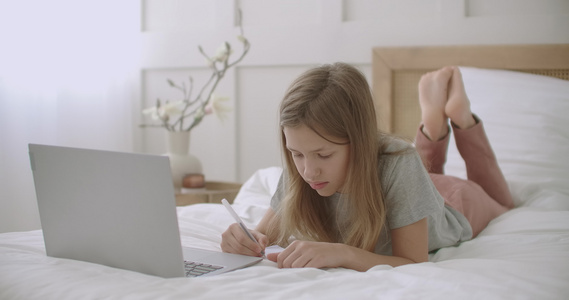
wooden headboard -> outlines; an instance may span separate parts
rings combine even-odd
[[[420,108],[418,102],[418,96],[417,85],[422,74],[448,65],[465,66],[492,69],[503,69],[534,73],[569,80],[569,43],[560,45],[525,45],[459,46],[425,47],[392,47],[386,48],[378,47],[373,49],[372,68],[372,85],[379,128],[384,131],[413,139],[420,121]]]

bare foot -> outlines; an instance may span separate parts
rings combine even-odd
[[[466,94],[461,73],[458,67],[452,67],[452,76],[449,85],[448,100],[444,109],[446,116],[457,126],[462,129],[467,129],[475,125],[476,122],[472,115],[470,107],[470,102]]]
[[[446,67],[436,71],[430,72],[423,75],[419,82],[419,100],[421,108],[423,128],[423,133],[430,139],[434,141],[441,139],[448,134],[447,117],[445,111],[447,104],[449,80],[450,80],[453,74],[453,67]]]

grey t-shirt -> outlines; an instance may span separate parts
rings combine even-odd
[[[428,228],[429,252],[445,247],[455,245],[460,242],[471,239],[472,235],[472,229],[468,221],[462,214],[445,204],[444,200],[436,189],[422,163],[421,159],[415,149],[409,144],[400,140],[392,139],[385,152],[394,152],[409,149],[400,154],[385,154],[380,157],[378,169],[380,177],[386,210],[386,221],[375,248],[375,254],[392,255],[390,230],[412,224],[426,217],[428,221]],[[343,228],[347,221],[347,211],[336,211],[335,207],[346,207],[337,205],[338,201],[349,201],[349,197],[342,197],[337,193],[329,197],[331,213],[337,214],[335,219],[337,228]],[[285,192],[282,175],[277,188],[271,200],[271,208],[278,213],[278,207],[284,196]]]

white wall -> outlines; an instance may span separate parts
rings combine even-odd
[[[138,72],[139,2],[135,0],[114,1],[108,0],[75,1],[71,0],[25,0],[0,0],[0,232],[29,230],[40,228],[39,217],[28,153],[28,143],[36,143],[111,150],[131,151],[133,147],[133,99],[138,93]]]
[[[204,61],[195,48],[199,44],[214,50],[224,39],[234,44],[237,31],[235,27],[235,8],[241,8],[245,33],[252,44],[251,52],[226,81],[220,91],[233,98],[234,115],[224,124],[211,117],[192,133],[191,151],[202,159],[207,179],[238,181],[243,182],[257,169],[280,164],[277,116],[278,103],[289,83],[304,70],[316,64],[344,61],[355,64],[371,79],[371,49],[376,46],[561,43],[569,43],[569,1],[557,0],[531,0],[515,1],[515,8],[510,0],[235,0],[189,0],[185,1],[167,0],[145,0],[143,4],[145,13],[143,19],[144,58],[143,65],[145,81],[142,87],[145,105],[153,102],[156,96],[169,93],[164,76],[179,76],[204,72]],[[164,153],[163,131],[146,129],[136,132],[138,152]]]
[[[202,159],[207,179],[244,182],[256,169],[280,164],[276,107],[290,81],[312,65],[341,61],[356,64],[370,79],[371,73],[371,48],[380,46],[483,44],[518,44],[569,43],[569,0],[519,0],[514,3],[509,0],[156,0],[128,1],[131,9],[113,10],[113,1],[85,1],[72,6],[72,0],[31,1],[32,8],[12,9],[17,0],[0,0],[0,116],[11,116],[0,120],[0,232],[37,229],[39,222],[25,145],[29,142],[42,142],[118,150],[132,146],[132,152],[165,153],[164,131],[160,129],[139,129],[142,108],[152,105],[157,97],[176,97],[165,81],[167,77],[180,80],[192,74],[198,82],[209,74],[203,58],[197,50],[197,44],[212,53],[225,39],[237,47],[235,11],[239,6],[243,10],[245,34],[252,43],[251,51],[242,63],[228,74],[217,91],[231,97],[234,111],[224,123],[209,115],[192,134],[191,151]],[[55,49],[49,40],[27,41],[34,47],[6,48],[14,42],[53,34],[50,24],[56,11],[66,12],[72,23],[61,22],[55,29],[71,29],[75,26],[73,18],[95,20],[88,28],[88,34],[101,41],[92,47],[93,40],[82,34],[85,48],[99,48],[103,51],[127,49],[124,40],[106,40],[96,34],[110,30],[107,12],[130,11],[138,14],[140,10],[141,44],[142,55],[139,86],[134,92],[116,80],[98,88],[96,97],[87,90],[77,93],[82,102],[72,102],[78,96],[55,94],[42,100],[12,97],[29,89],[24,79],[20,88],[13,86],[3,63],[11,64],[12,70],[39,82],[34,68],[19,68],[17,63],[49,61],[47,75],[59,66],[43,50]],[[100,73],[117,74],[108,61],[97,62],[101,55],[95,54],[75,57],[69,66],[84,70],[81,59]],[[88,14],[81,7],[90,2],[103,4],[111,8]],[[122,120],[126,122],[115,130],[96,124],[101,117],[108,118],[115,124]],[[73,130],[74,123],[91,133],[85,136]],[[127,28],[134,25],[130,16],[123,19]],[[113,16],[114,25],[121,17]],[[125,136],[125,131],[132,131],[132,136]],[[103,106],[98,101],[106,99]]]

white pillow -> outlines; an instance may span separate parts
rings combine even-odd
[[[487,134],[517,205],[538,206],[559,209],[569,209],[569,81],[543,76],[519,72],[460,67],[463,77],[467,94],[471,102],[472,111],[480,117],[484,124]],[[466,178],[466,173],[464,165],[451,137],[445,174]]]
[[[272,196],[276,191],[279,179],[282,172],[282,167],[270,167],[268,168],[260,169],[255,172],[242,186],[233,203],[236,204],[251,206],[257,206],[265,208],[269,207]]]

